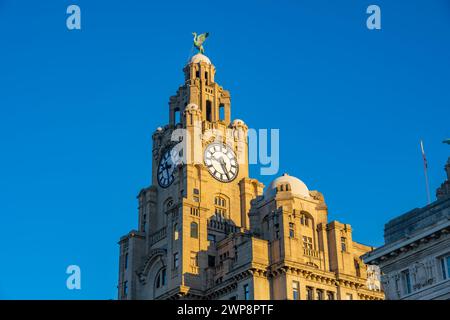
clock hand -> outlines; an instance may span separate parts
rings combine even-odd
[[[223,158],[224,157],[221,157],[219,163],[220,161],[220,164],[223,170],[227,177],[227,179],[231,179],[230,178],[229,174],[226,168],[226,164]]]
[[[170,178],[169,171],[169,170],[172,166],[168,163],[166,163],[164,169],[166,172],[168,180]]]

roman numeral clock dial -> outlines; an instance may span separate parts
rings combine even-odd
[[[222,182],[229,182],[233,181],[236,177],[238,173],[239,168],[236,156],[230,147],[224,144],[218,143],[213,143],[208,145],[204,153],[204,162],[208,169],[211,175],[216,179]]]
[[[163,155],[161,158],[158,168],[157,177],[158,183],[162,188],[166,188],[170,186],[174,180],[174,173],[175,165],[172,158],[171,154],[171,150],[167,150]]]

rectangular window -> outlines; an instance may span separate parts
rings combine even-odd
[[[289,223],[289,234],[290,238],[294,238],[295,234],[294,229],[294,223]]]
[[[244,300],[250,300],[249,287],[248,283],[247,285],[246,283],[243,287],[244,291]]]
[[[330,300],[334,300],[334,292],[328,291],[327,294],[327,299]]]
[[[123,295],[126,296],[128,295],[128,281],[124,281],[123,286]]]
[[[216,240],[216,236],[213,234],[208,234],[207,236],[207,240],[211,243],[209,244],[215,244]]]
[[[126,253],[124,259],[124,269],[126,270],[128,266],[128,253]]]
[[[190,236],[193,238],[198,238],[198,224],[195,222],[191,222],[190,229]]]
[[[179,264],[179,253],[175,253],[173,256],[173,267],[174,269],[178,268]]]
[[[346,300],[353,300],[353,295],[348,293],[346,295]]]
[[[143,216],[142,229],[142,231],[145,232],[146,230],[146,222],[147,218],[146,220],[147,215],[145,213]]]
[[[346,238],[345,237],[341,237],[341,250],[342,252],[346,252],[347,250]]]
[[[314,300],[314,298],[313,291],[314,291],[312,287],[306,287],[307,295],[307,300]]]
[[[219,119],[223,121],[224,119],[225,121],[225,108],[223,104],[220,104],[219,109]]]
[[[181,122],[180,116],[180,112],[177,108],[174,112],[174,120],[175,124],[177,124]]]
[[[215,256],[209,255],[208,256],[208,267],[214,267],[215,265]]]
[[[299,283],[298,281],[294,281],[292,282],[293,294],[293,300],[298,300],[300,299],[299,292]]]
[[[313,249],[312,238],[310,237],[303,236],[303,247],[306,249],[311,249],[311,250]]]
[[[206,103],[206,120],[210,122],[212,121],[212,105],[211,101],[207,100]]]
[[[450,277],[450,256],[447,256],[440,259],[441,265],[442,276],[443,280],[449,279]]]
[[[317,296],[317,300],[323,300],[324,297],[323,290],[318,290],[320,289],[316,290]]]
[[[402,281],[404,294],[409,294],[412,292],[411,287],[411,280],[409,270],[403,270],[401,274]]]

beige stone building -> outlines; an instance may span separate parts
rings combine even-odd
[[[248,156],[247,127],[242,120],[231,121],[230,93],[215,82],[215,67],[206,56],[197,53],[184,68],[185,82],[169,101],[169,124],[156,130],[153,136],[153,154],[152,185],[139,193],[139,228],[120,238],[120,259],[118,293],[119,299],[349,299],[362,300],[383,299],[384,295],[380,288],[376,269],[366,266],[359,257],[373,249],[352,240],[352,226],[335,221],[328,222],[328,211],[322,194],[317,191],[310,191],[302,181],[286,174],[275,179],[265,190],[263,185],[248,175]]]

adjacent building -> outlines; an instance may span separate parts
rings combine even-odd
[[[273,180],[267,188],[257,180],[249,177],[248,166],[248,128],[242,119],[231,120],[231,94],[215,81],[216,68],[204,54],[194,55],[184,68],[185,82],[169,100],[169,124],[157,129],[153,135],[153,157],[152,184],[138,194],[138,229],[131,231],[120,239],[120,256],[118,294],[119,299],[249,299],[372,300],[385,298],[380,286],[378,267],[365,265],[360,257],[374,248],[353,241],[351,225],[328,220],[328,209],[322,193],[311,190],[298,178],[285,174]],[[176,162],[178,157],[184,157],[190,161]]]
[[[447,179],[436,192],[437,197],[436,201],[422,208],[415,209],[392,220],[386,224],[384,233],[385,245],[363,256],[365,263],[377,265],[381,268],[382,276],[382,283],[387,299],[398,300],[446,300],[450,299],[450,183],[450,157],[445,167]]]

